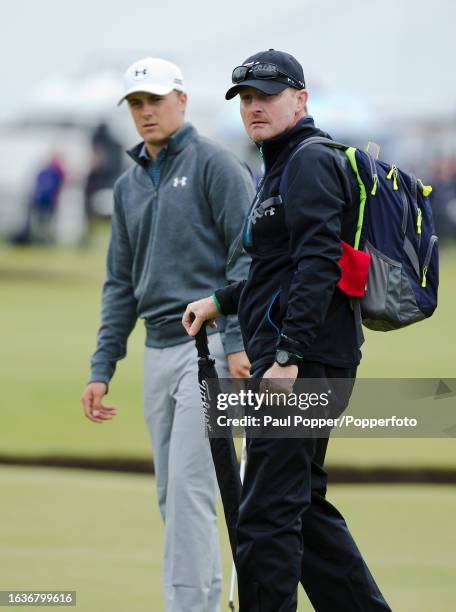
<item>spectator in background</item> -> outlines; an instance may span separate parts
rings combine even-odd
[[[107,124],[102,122],[94,130],[91,141],[92,151],[91,169],[88,175],[84,194],[87,229],[84,243],[88,242],[92,232],[93,222],[98,212],[95,204],[96,194],[106,189],[111,190],[115,182],[122,172],[122,147],[112,134]]]
[[[58,204],[58,200],[65,178],[65,174],[61,157],[58,153],[54,153],[49,161],[39,172],[36,179],[31,201],[31,207],[30,224],[32,241],[42,244],[51,244],[55,242],[56,236],[55,220]]]

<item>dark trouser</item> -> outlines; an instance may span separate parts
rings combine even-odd
[[[368,612],[391,611],[378,588],[351,535],[343,517],[325,497],[327,476],[323,468],[328,438],[281,438],[275,439],[247,438],[248,459],[240,505],[236,562],[238,577],[240,612],[295,612],[297,608],[297,588],[300,581],[317,612]],[[314,362],[306,362],[300,369],[299,377],[320,378],[355,378],[356,370],[337,368]],[[259,378],[263,372],[253,374]]]

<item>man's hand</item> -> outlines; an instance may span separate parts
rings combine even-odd
[[[87,385],[81,399],[85,416],[90,420],[96,423],[101,423],[112,418],[117,412],[116,406],[106,406],[102,404],[102,399],[107,391],[107,385],[102,382],[92,382]]]
[[[215,329],[217,326],[214,319],[221,314],[214,301],[213,297],[211,296],[188,304],[182,319],[182,323],[187,332],[191,336],[196,336],[205,321],[208,321],[208,326]],[[192,322],[190,318],[190,314],[192,311],[195,315],[195,320]]]
[[[233,378],[249,378],[250,374],[250,363],[244,350],[240,352],[232,353],[227,355],[227,362],[230,373]]]
[[[264,374],[260,386],[260,392],[279,393],[284,393],[288,395],[291,393],[298,374],[298,366],[294,365],[282,366],[275,362]]]

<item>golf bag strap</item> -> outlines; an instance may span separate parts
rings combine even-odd
[[[199,359],[200,358],[208,358],[210,355],[208,345],[208,340],[207,336],[206,327],[204,323],[200,330],[195,337],[195,341]]]
[[[210,355],[208,345],[208,340],[206,328],[206,323],[203,324],[198,332],[195,337],[195,342],[199,358],[208,358]],[[196,317],[193,312],[190,312],[190,318],[193,323]]]

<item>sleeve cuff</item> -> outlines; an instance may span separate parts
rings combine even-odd
[[[108,394],[109,390],[109,384],[108,382],[104,380],[99,380],[98,378],[96,379],[91,379],[86,383],[88,384],[97,383],[101,383],[106,385],[106,394]]]
[[[212,296],[213,299],[215,304],[219,311],[222,315],[224,314],[223,311],[222,307],[218,298],[215,292]]]
[[[301,359],[303,358],[302,349],[299,342],[282,333],[279,337],[276,348],[278,350],[285,350],[290,353]]]
[[[113,373],[103,369],[92,369],[91,371],[90,378],[88,382],[104,382],[108,387]]]
[[[230,296],[230,285],[226,286],[228,287],[221,288],[215,291],[213,295],[214,301],[221,313],[221,314],[225,315],[236,314],[236,310],[234,309],[234,305]]]

